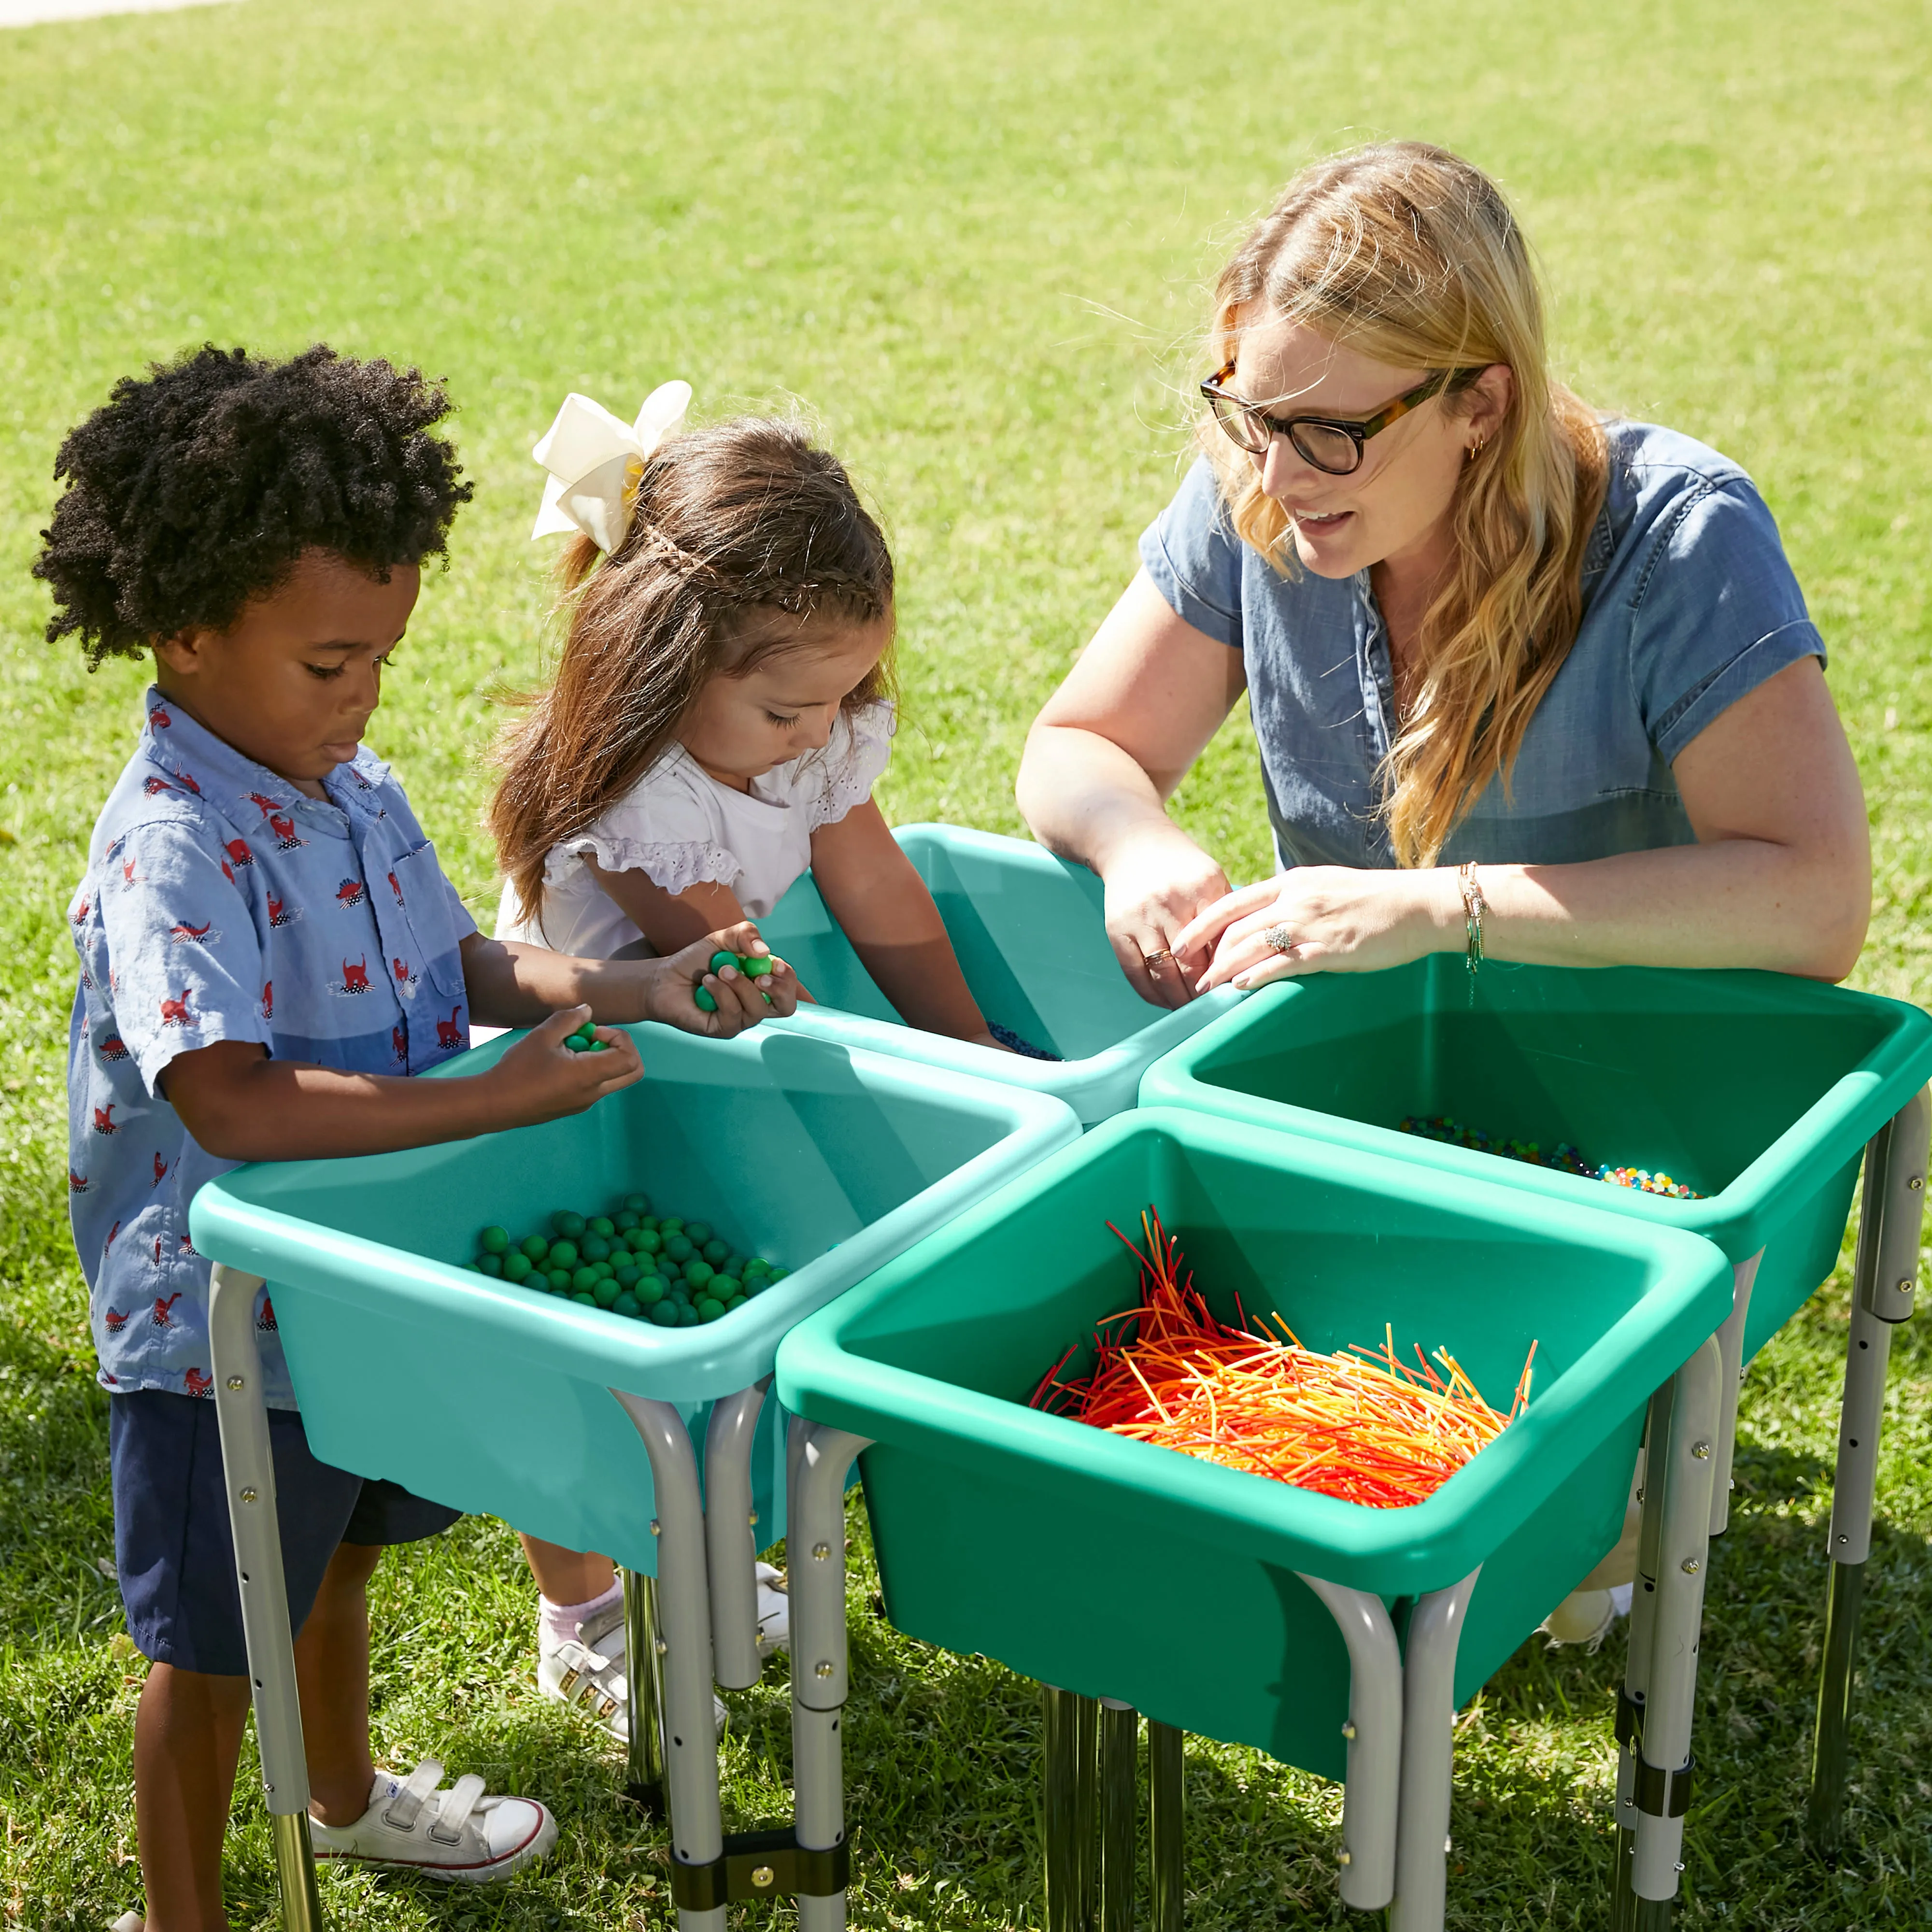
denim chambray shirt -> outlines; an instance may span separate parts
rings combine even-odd
[[[94,828],[87,872],[68,910],[81,969],[70,1027],[68,1076],[70,1219],[85,1276],[101,1384],[114,1393],[152,1388],[201,1396],[212,1393],[207,1330],[210,1265],[189,1241],[188,1206],[202,1184],[236,1166],[200,1148],[157,1087],[173,1058],[225,1040],[260,1043],[274,1056],[364,1073],[414,1074],[442,1063],[470,1043],[460,942],[476,929],[388,769],[364,748],[322,781],[328,799],[314,800],[237,752],[150,688],[140,741]],[[274,1407],[296,1406],[266,1294],[256,1316],[268,1401]]]
[[[1610,466],[1606,501],[1584,558],[1585,614],[1573,647],[1529,723],[1511,772],[1510,799],[1492,779],[1444,848],[1442,862],[1564,863],[1696,841],[1670,768],[1678,754],[1727,707],[1795,659],[1826,655],[1766,504],[1738,466],[1690,438],[1657,427],[1618,422],[1608,425]],[[1201,459],[1139,544],[1142,566],[1174,612],[1207,635],[1243,652],[1279,864],[1388,867],[1394,862],[1381,817],[1377,773],[1391,742],[1394,701],[1387,633],[1365,572],[1345,580],[1280,574],[1232,532],[1209,464]]]

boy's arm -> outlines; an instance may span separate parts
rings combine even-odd
[[[812,868],[822,898],[877,984],[908,1024],[921,1029],[987,1046],[997,1046],[967,986],[941,918],[925,883],[896,842],[875,803],[868,799],[836,823],[821,826],[812,837]]]
[[[486,1072],[470,1078],[430,1080],[355,1073],[301,1062],[271,1059],[260,1043],[228,1040],[176,1056],[157,1084],[197,1143],[218,1158],[236,1160],[308,1159],[383,1152],[457,1139],[574,1114],[641,1077],[644,1066],[629,1034],[599,1030],[608,1052],[571,1053],[562,1042],[590,1015],[582,1006],[551,1015]]]
[[[750,923],[721,922],[668,957],[644,960],[587,960],[542,947],[471,934],[460,946],[472,1021],[480,1024],[512,1027],[533,1025],[561,1006],[586,1005],[600,1023],[613,1024],[652,1020],[711,1036],[728,1037],[765,1018],[795,1010],[798,985],[785,962],[776,960],[771,974],[756,980],[731,967],[713,974],[709,961],[720,949],[744,955],[767,954],[770,950]],[[711,992],[717,1010],[706,1013],[697,1006],[693,994],[700,983]]]

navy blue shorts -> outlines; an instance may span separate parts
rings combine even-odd
[[[111,1395],[110,1442],[117,1574],[131,1639],[146,1657],[190,1672],[245,1677],[248,1663],[214,1402],[160,1390]],[[312,1607],[326,1569],[339,1544],[381,1546],[423,1540],[458,1520],[460,1512],[427,1502],[387,1480],[368,1480],[319,1461],[310,1453],[299,1413],[268,1411],[282,1553],[292,1628],[298,1632]]]

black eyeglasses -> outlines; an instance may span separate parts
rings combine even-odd
[[[1348,475],[1360,467],[1365,442],[1402,416],[1436,395],[1468,388],[1482,372],[1480,368],[1431,372],[1423,382],[1366,418],[1359,421],[1311,415],[1278,417],[1222,388],[1236,366],[1232,362],[1199,386],[1221,428],[1247,454],[1264,458],[1274,436],[1286,436],[1298,453],[1314,467],[1332,475]]]

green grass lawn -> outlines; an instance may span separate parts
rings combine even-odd
[[[1025,724],[1132,569],[1134,538],[1174,486],[1202,287],[1245,220],[1299,161],[1367,134],[1417,134],[1457,146],[1500,176],[1543,252],[1562,365],[1587,397],[1704,436],[1748,465],[1771,502],[1832,652],[1832,682],[1866,778],[1877,856],[1878,910],[1858,984],[1922,1000],[1932,992],[1932,658],[1924,569],[1932,300],[1932,22],[1922,6],[1711,0],[1186,8],[1058,0],[804,6],[248,0],[239,6],[0,33],[0,1901],[9,1928],[96,1928],[136,1901],[129,1761],[135,1675],[111,1581],[104,1420],[63,1208],[63,1051],[74,967],[61,920],[95,811],[129,748],[142,674],[43,645],[45,598],[28,578],[59,436],[122,373],[206,338],[288,352],[319,338],[448,375],[477,495],[424,598],[374,732],[485,922],[496,897],[480,818],[497,697],[536,675],[544,595],[530,446],[571,387],[628,414],[658,380],[688,376],[703,416],[797,402],[857,469],[896,542],[909,720],[883,794],[891,814],[1018,830],[1010,784]],[[1907,1330],[1895,1352],[1852,1804],[1858,1854],[1828,1874],[1798,1842],[1845,1288],[1842,1274],[1762,1358],[1744,1400],[1736,1526],[1714,1559],[1684,1918],[1767,1931],[1930,1922],[1932,1342]],[[663,1838],[615,1801],[614,1756],[533,1690],[530,1591],[503,1527],[475,1520],[390,1565],[379,1587],[379,1748],[405,1762],[427,1750],[552,1801],[565,1844],[542,1873],[480,1898],[330,1876],[326,1897],[342,1926],[663,1927],[670,1918]],[[1033,1691],[990,1663],[928,1652],[872,1616],[862,1517],[854,1516],[855,1698],[848,1743],[859,1925],[981,1928],[1032,1922],[1038,1894]],[[1524,1648],[1462,1720],[1450,1919],[1459,1928],[1594,1928],[1608,1867],[1613,1646],[1597,1658]],[[1198,1928],[1336,1924],[1336,1792],[1247,1751],[1197,1745],[1190,1760],[1190,1924]],[[1268,864],[1251,742],[1237,718],[1184,790],[1180,816],[1243,878]],[[730,1822],[748,1826],[784,1808],[785,1694],[780,1666],[738,1708],[726,1755]],[[247,1764],[230,1885],[238,1926],[272,1916],[266,1829]]]

